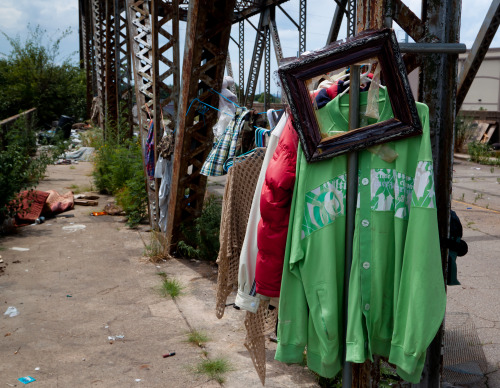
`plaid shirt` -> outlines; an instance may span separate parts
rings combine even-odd
[[[220,176],[225,174],[223,167],[224,163],[226,160],[234,157],[238,138],[246,116],[250,111],[245,108],[237,109],[237,110],[235,115],[227,127],[223,134],[218,140],[209,154],[201,170],[201,174],[207,176]]]

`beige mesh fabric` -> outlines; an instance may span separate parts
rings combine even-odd
[[[278,316],[278,307],[271,310],[269,308],[269,301],[261,300],[257,311],[255,314],[251,312],[247,311],[245,319],[245,325],[247,332],[244,344],[248,351],[262,384],[265,385],[266,363],[265,340],[266,336],[274,332]]]
[[[223,201],[220,232],[220,248],[217,261],[218,265],[218,272],[216,306],[216,315],[220,320],[224,313],[227,298],[232,291],[237,289],[238,283],[239,258],[245,234],[253,196],[265,153],[265,148],[257,148],[253,153],[235,159],[234,164],[229,170]]]

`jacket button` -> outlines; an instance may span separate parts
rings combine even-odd
[[[366,186],[367,184],[368,186],[369,180],[368,178],[363,178],[361,182],[362,182],[362,184]]]
[[[368,262],[364,262],[363,264],[363,268],[365,269],[369,269],[370,267],[370,263]]]
[[[370,223],[367,219],[363,219],[361,223],[363,227],[368,227]]]
[[[365,304],[365,310],[368,311],[370,310],[370,304]]]

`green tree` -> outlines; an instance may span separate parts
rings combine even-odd
[[[11,51],[0,60],[0,119],[4,119],[25,110],[36,107],[39,124],[48,126],[62,114],[73,116],[78,120],[84,118],[85,110],[85,91],[86,85],[84,72],[80,69],[77,63],[73,63],[70,57],[61,59],[60,48],[61,41],[72,33],[70,28],[60,32],[60,36],[55,38],[47,38],[47,31],[38,26],[34,27],[28,25],[28,36],[23,42],[19,36],[11,37],[1,32],[11,46]]]

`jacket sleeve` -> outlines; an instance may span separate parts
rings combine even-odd
[[[425,353],[443,321],[446,303],[446,298],[444,280],[442,269],[433,174],[431,149],[429,131],[428,115],[425,115],[422,124],[424,128],[415,176],[403,258],[399,288],[394,320],[394,328],[389,362],[394,363],[398,366],[398,373],[407,380],[414,383],[419,382],[425,359]]]
[[[258,226],[257,237],[258,250],[256,265],[256,272],[255,276],[257,293],[270,297],[279,297],[285,248],[288,229],[290,208],[295,180],[295,174],[297,154],[298,138],[289,118],[267,171],[261,195],[260,205],[261,211],[261,219]]]
[[[286,241],[284,251],[284,266],[282,265],[283,276],[282,285],[283,292],[280,298],[278,316],[278,326],[277,335],[278,343],[275,358],[276,360],[287,363],[300,363],[304,361],[303,353],[308,340],[308,323],[309,311],[306,296],[298,265],[290,264],[299,260],[305,255],[298,243],[299,239],[289,237]],[[294,214],[296,198],[294,196],[291,206],[290,224],[287,228],[291,237],[294,233]],[[300,223],[298,229],[295,224],[295,232],[300,234]]]

